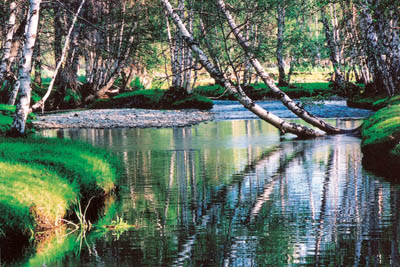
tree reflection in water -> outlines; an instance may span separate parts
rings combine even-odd
[[[233,121],[203,124],[192,128],[64,131],[63,136],[89,141],[112,150],[124,164],[124,178],[121,183],[128,188],[122,192],[122,213],[129,223],[141,226],[121,237],[118,243],[104,244],[98,241],[97,251],[105,263],[117,260],[123,263],[147,265],[160,265],[255,266],[299,264],[344,266],[395,265],[399,263],[399,212],[400,206],[399,187],[369,174],[362,169],[359,139],[349,136],[335,136],[305,141],[290,139],[279,142],[279,134],[267,125],[254,121]],[[82,256],[82,262],[90,262],[91,256]],[[110,249],[117,245],[121,250]]]

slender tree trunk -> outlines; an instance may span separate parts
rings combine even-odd
[[[74,28],[77,21],[78,16],[86,0],[82,0],[82,1],[74,17],[71,25],[65,40],[65,43],[62,52],[61,57],[57,65],[51,81],[45,95],[44,94],[43,98],[32,106],[32,110],[35,110],[41,107],[43,112],[45,102],[48,98],[54,86],[54,84],[60,68],[63,63],[64,60],[68,49],[72,33]]]
[[[15,1],[10,2],[10,14],[8,22],[6,28],[6,38],[3,47],[3,55],[0,64],[0,88],[7,73],[7,70],[9,65],[11,53],[12,42],[15,30],[16,17],[17,5]]]
[[[237,97],[237,99],[242,105],[261,118],[274,126],[284,133],[288,132],[304,138],[316,137],[322,134],[311,129],[294,123],[287,122],[268,111],[267,111],[251,100],[240,88],[236,89],[230,81],[224,77],[224,76],[208,59],[208,58],[198,45],[198,44],[187,30],[177,13],[173,9],[168,0],[161,0],[164,8],[172,19],[181,33],[183,39],[191,49],[198,57],[201,64],[209,73],[211,77],[215,79],[217,83],[224,85],[225,88]]]
[[[321,17],[324,29],[325,35],[329,50],[330,55],[330,59],[334,69],[335,78],[335,82],[340,89],[342,89],[345,87],[345,83],[344,74],[342,73],[341,66],[341,60],[339,48],[338,44],[336,41],[335,35],[335,31],[336,29],[331,30],[329,24],[329,23],[324,10],[322,8],[321,11]]]
[[[30,110],[31,90],[31,79],[30,75],[32,67],[32,59],[33,51],[35,44],[38,27],[39,19],[39,15],[41,0],[30,0],[29,2],[30,6],[28,23],[24,42],[22,58],[20,62],[18,79],[20,83],[20,97],[16,109],[16,111],[10,135],[21,136],[25,134],[26,121]]]
[[[266,85],[268,85],[271,90],[280,100],[285,106],[300,118],[314,126],[330,134],[335,134],[348,132],[354,130],[348,130],[340,129],[329,124],[323,120],[318,118],[311,114],[302,107],[294,102],[287,94],[282,91],[275,85],[275,81],[271,78],[261,65],[249,48],[249,44],[244,39],[241,34],[239,29],[236,24],[229,12],[225,7],[225,3],[221,0],[218,0],[218,5],[222,12],[225,16],[237,40],[240,45],[245,51],[247,56],[250,60],[254,68],[262,79]]]
[[[186,44],[184,47],[184,66],[183,81],[182,86],[185,90],[187,94],[191,94],[192,93],[191,82],[192,77],[193,57],[190,49]],[[188,29],[191,34],[193,31],[193,15],[192,4],[190,1],[189,5],[189,9],[187,19]]]
[[[251,64],[248,58],[246,57],[245,56],[244,63],[244,68],[242,82],[244,88],[245,86],[245,88],[250,85],[250,78],[251,74],[250,72],[251,68]],[[250,39],[252,26],[251,26],[249,21],[249,17],[247,14],[246,19],[246,26],[245,30],[246,40],[248,40]]]
[[[177,81],[176,72],[177,74],[177,69],[175,59],[175,45],[176,45],[173,39],[172,38],[171,29],[168,16],[166,15],[165,17],[167,30],[167,34],[169,47],[170,53],[171,70],[172,76],[172,87],[174,87],[176,85]]]
[[[63,10],[60,6],[56,5],[55,4],[54,11],[54,50],[55,62],[59,62],[61,57],[62,51],[62,34],[64,27]]]
[[[26,29],[27,23],[26,19],[24,19],[24,21],[19,27],[15,35],[14,34],[14,39],[12,44],[10,58],[8,63],[7,70],[8,74],[12,74],[14,79],[15,83],[10,82],[10,85],[13,85],[13,89],[10,95],[8,102],[9,105],[14,105],[16,101],[19,92],[20,84],[20,83],[17,76],[16,78],[11,69],[13,64],[18,57],[21,57],[21,52],[20,47],[23,40]]]
[[[41,87],[42,83],[42,74],[41,69],[42,71],[41,54],[41,49],[40,38],[39,33],[36,40],[36,46],[34,52],[34,80],[35,86]]]
[[[286,0],[280,0],[278,4],[277,13],[277,28],[278,26],[277,33],[277,44],[276,53],[278,66],[279,76],[278,86],[288,86],[288,83],[286,81],[283,56],[284,44],[285,19],[286,12],[285,1]]]
[[[364,36],[367,56],[369,64],[368,65],[374,79],[374,87],[377,92],[380,88],[379,83],[381,82],[388,96],[393,96],[395,90],[393,82],[390,72],[389,67],[385,59],[383,48],[378,36],[377,29],[376,31],[378,21],[374,20],[374,19],[371,13],[374,6],[371,0],[367,0],[366,2],[362,2],[361,7],[361,20],[360,25],[361,29],[364,33]]]

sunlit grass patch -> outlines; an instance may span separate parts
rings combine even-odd
[[[92,197],[101,197],[111,192],[114,187],[117,174],[116,163],[105,151],[83,143],[62,139],[33,137],[23,138],[12,138],[0,137],[0,249],[7,252],[6,242],[11,242],[10,238],[17,239],[12,242],[27,242],[34,232],[41,229],[52,228],[63,223],[65,218],[72,216],[74,207]]]
[[[43,223],[53,226],[57,224],[64,216],[69,207],[77,200],[79,191],[77,186],[69,183],[64,179],[56,174],[43,169],[41,166],[34,166],[30,165],[9,163],[0,161],[0,187],[1,197],[7,198],[7,196],[12,196],[14,199],[33,210],[37,216],[44,220]]]
[[[109,193],[114,186],[116,178],[116,171],[113,165],[107,160],[111,157],[104,151],[83,143],[60,139],[42,138],[14,139],[5,138],[0,140],[0,159],[15,162],[22,162],[26,164],[34,164],[55,172],[66,179],[70,182],[78,185],[83,194],[99,195]]]

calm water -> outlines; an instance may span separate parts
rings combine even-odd
[[[364,171],[361,165],[360,139],[349,136],[334,136],[313,140],[302,141],[289,137],[282,139],[274,128],[258,120],[234,120],[214,122],[186,128],[158,129],[44,131],[43,135],[83,140],[111,150],[124,165],[121,199],[111,201],[114,218],[119,217],[137,227],[121,233],[90,234],[77,246],[75,241],[68,241],[69,250],[62,250],[57,257],[42,255],[48,252],[42,247],[30,262],[46,262],[48,266],[281,266],[293,265],[366,266],[399,265],[400,209],[400,192],[399,187]],[[344,127],[354,127],[361,122],[352,120],[341,122]],[[64,246],[65,240],[58,240],[58,246]]]

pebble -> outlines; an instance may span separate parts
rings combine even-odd
[[[101,109],[97,110],[74,111],[63,113],[57,113],[38,116],[37,120],[32,122],[37,128],[42,129],[75,128],[96,128],[100,129],[119,128],[139,128],[162,127],[181,127],[193,125],[203,122],[213,120],[213,113],[205,111],[193,110],[161,110],[127,109]]]

